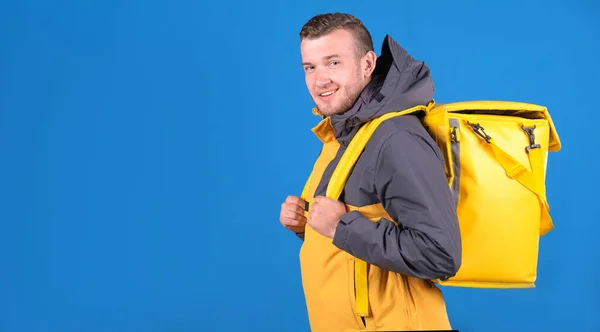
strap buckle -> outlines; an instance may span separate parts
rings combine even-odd
[[[525,149],[528,154],[530,150],[538,148],[542,148],[540,144],[535,143],[535,136],[534,131],[536,128],[536,124],[532,127],[526,127],[523,125],[521,125],[521,128],[525,131],[529,138],[529,141],[530,145],[525,148]]]
[[[487,134],[482,126],[478,123],[474,124],[468,121],[467,120],[467,124],[470,125],[473,130],[477,135],[481,137],[488,143],[490,143],[492,138]]]

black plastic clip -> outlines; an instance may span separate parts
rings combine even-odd
[[[483,138],[487,143],[490,143],[491,137],[485,133],[484,129],[479,123],[475,124],[471,123],[467,121],[467,125],[468,123],[472,128],[475,133],[479,136]]]
[[[452,130],[450,134],[450,139],[452,143],[454,143],[458,142],[457,137],[457,127],[452,127]]]
[[[540,144],[536,144],[535,141],[535,137],[534,130],[536,129],[536,125],[535,125],[532,127],[524,127],[524,125],[522,125],[521,128],[525,131],[529,138],[530,145],[526,147],[526,151],[528,154],[530,150],[533,149],[537,148],[541,148]]]

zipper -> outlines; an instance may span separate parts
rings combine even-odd
[[[352,284],[351,289],[348,290],[351,291],[351,296],[350,296],[352,311],[356,318],[357,318],[356,321],[359,326],[360,330],[362,330],[366,329],[366,321],[365,317],[359,316],[358,317],[357,313],[356,286],[355,273],[354,271],[355,267],[354,260],[350,260],[350,264],[352,267],[350,270],[350,279]]]
[[[408,279],[408,277],[402,275],[398,276],[402,279],[404,286],[405,307],[405,311],[409,325],[410,329],[413,329],[414,324],[412,318],[412,312],[411,308],[412,304],[412,296]]]

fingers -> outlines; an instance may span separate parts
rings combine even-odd
[[[315,198],[315,203],[320,203],[328,199],[327,197],[323,196],[318,196],[316,197]]]
[[[290,218],[283,216],[280,219],[281,224],[286,228],[295,232],[298,233],[303,231],[305,227],[306,223],[306,218]]]
[[[298,197],[294,196],[288,196],[285,202],[281,204],[280,221],[284,227],[297,233],[302,232],[307,222],[304,209],[304,201]]]
[[[296,233],[303,233],[305,229],[305,227],[303,226],[293,227],[295,226],[288,226],[284,225],[285,228]]]
[[[299,206],[303,209],[304,209],[305,203],[306,202],[299,197],[295,196],[288,196],[285,202]]]
[[[299,213],[294,211],[283,209],[282,208],[280,216],[281,218],[285,218],[293,220],[305,221],[306,219],[305,215],[303,213]]]
[[[305,226],[307,221],[306,218],[291,218],[283,216],[280,218],[282,224],[287,227],[289,226],[294,227],[301,227]]]
[[[315,212],[321,209],[322,209],[323,206],[327,206],[327,202],[328,198],[324,196],[316,196],[313,204],[311,204],[311,208],[309,212],[309,214],[313,212]]]
[[[304,206],[301,206],[294,203],[284,202],[281,207],[281,210],[284,211],[289,211],[303,216],[304,214]]]

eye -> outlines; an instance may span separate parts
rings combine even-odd
[[[330,61],[330,66],[335,66],[339,64],[339,61],[335,60],[331,62]]]
[[[308,72],[314,70],[314,66],[305,66],[304,69],[307,73]]]

